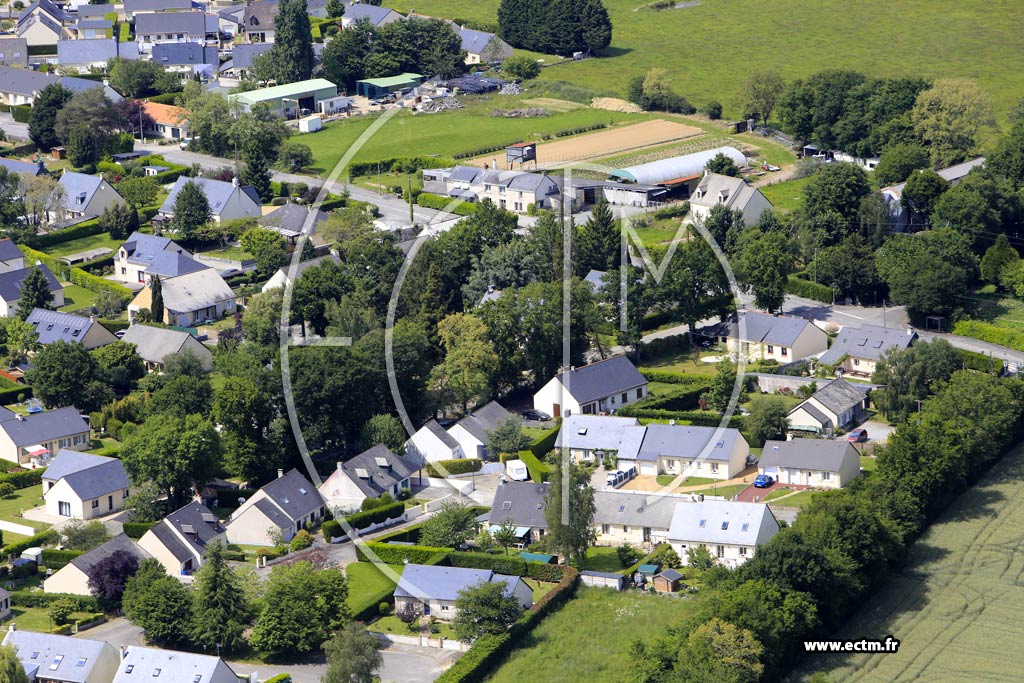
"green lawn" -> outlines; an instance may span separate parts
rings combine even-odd
[[[47,632],[55,625],[49,617],[47,608],[12,607],[13,623],[17,625],[18,629],[25,630],[43,632]],[[71,620],[84,620],[88,615],[85,613],[76,613],[71,614]]]
[[[714,98],[724,104],[726,117],[740,116],[735,95],[752,70],[763,67],[778,70],[787,81],[827,69],[855,69],[873,76],[918,76],[930,79],[949,77],[975,78],[994,99],[1001,119],[1024,89],[1024,34],[1018,29],[1024,19],[1024,7],[1016,0],[965,0],[938,4],[933,0],[903,0],[895,11],[890,0],[868,0],[852,3],[841,0],[790,0],[783,5],[759,0],[704,0],[697,6],[659,11],[637,9],[646,2],[635,0],[604,0],[614,27],[609,57],[576,62],[542,70],[542,78],[572,82],[598,90],[624,93],[630,78],[643,75],[650,67],[666,68],[674,78],[675,88],[698,106]],[[430,0],[429,15],[495,23],[500,0]],[[385,0],[385,5],[405,10],[423,8],[411,0]]]
[[[687,493],[701,493],[706,495],[717,496],[729,499],[736,495],[741,491],[747,488],[748,484],[734,484],[730,485],[720,485],[696,489]]]
[[[56,258],[57,258],[101,247],[106,247],[116,251],[122,241],[110,238],[108,233],[104,232],[96,235],[88,236],[73,240],[56,244],[44,249],[45,253]]]
[[[758,188],[767,199],[772,203],[776,210],[783,212],[791,212],[797,210],[802,205],[804,188],[811,178],[800,178],[769,185],[765,185]]]
[[[877,460],[875,456],[871,456],[860,455],[860,469],[865,471],[872,472],[877,468]]]
[[[383,591],[393,589],[395,583],[371,562],[357,562],[348,565],[345,569],[348,580],[348,593],[347,604],[354,615],[376,601],[380,601],[380,595]],[[390,565],[399,576],[404,569],[403,565]]]
[[[719,480],[702,477],[688,477],[679,485],[684,486],[698,486],[706,484],[712,484]],[[657,484],[664,486],[669,485],[676,477],[672,475],[657,475]]]
[[[630,114],[585,108],[550,115],[546,117],[515,119],[489,116],[492,110],[498,108],[513,108],[520,106],[516,97],[491,96],[461,98],[467,107],[461,110],[427,115],[403,111],[393,117],[354,156],[354,161],[368,161],[411,155],[450,155],[552,135],[559,131],[600,123],[610,124],[644,119],[646,115]],[[377,117],[365,116],[331,123],[318,132],[301,136],[301,141],[314,149],[314,169],[322,173],[330,172],[357,138],[370,127]]]
[[[41,486],[33,486],[17,490],[12,496],[0,499],[0,519],[42,530],[48,528],[47,524],[24,519],[18,516],[22,511],[42,505]],[[4,530],[3,537],[5,542],[20,540],[25,537]]]
[[[687,352],[680,355],[644,361],[644,368],[654,369],[673,372],[685,375],[694,375],[708,377],[715,377],[717,364],[701,361],[693,361],[691,353]],[[701,355],[716,355],[715,353]]]
[[[408,625],[401,621],[397,616],[391,615],[392,616],[382,617],[373,622],[368,628],[376,632],[390,633],[394,633],[398,635],[415,635],[422,634],[419,627],[410,630]],[[444,637],[447,639],[455,639],[456,637],[454,630],[450,625],[440,621],[431,625],[437,629],[437,633],[430,633],[431,637]]]
[[[252,255],[240,246],[228,246],[228,247],[201,252],[205,256],[235,260],[244,260],[253,258]]]
[[[802,507],[810,503],[814,496],[820,492],[812,491],[803,491],[777,502],[778,506],[789,507]],[[783,495],[780,489],[769,494],[761,501],[764,502],[775,500]],[[785,489],[786,493],[791,490]]]
[[[970,317],[1019,332],[1024,332],[1024,301],[1010,295],[996,294],[994,285],[986,285],[971,294],[970,298],[964,298],[965,307],[973,310]]]
[[[580,587],[575,598],[546,618],[523,640],[523,647],[516,649],[507,661],[490,678],[491,683],[541,683],[577,680],[589,683],[618,683],[631,680],[628,651],[633,642],[638,639],[649,642],[663,633],[667,627],[678,624],[686,617],[690,604],[688,600],[648,595],[632,591],[620,592],[602,588]]]
[[[60,311],[76,311],[92,307],[98,299],[98,293],[86,289],[78,285],[69,284],[64,284],[64,289],[65,305],[59,308]]]
[[[580,569],[587,570],[616,573],[622,571],[623,568],[618,559],[615,547],[605,546],[595,546],[588,549],[586,558],[581,564]]]

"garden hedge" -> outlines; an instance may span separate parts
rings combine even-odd
[[[0,475],[0,484],[5,483],[10,483],[17,489],[22,489],[40,485],[45,468],[13,472],[5,472]]]
[[[401,517],[405,510],[405,503],[399,501],[373,509],[359,512],[345,517],[346,522],[356,529],[362,529],[370,526],[374,524]],[[339,536],[344,535],[339,533]]]
[[[66,599],[72,601],[75,605],[75,612],[89,612],[93,613],[103,611],[103,606],[98,598],[91,596],[83,596],[74,594],[46,593],[39,591],[13,591],[11,595],[11,606],[34,608],[45,608],[55,601]]]
[[[538,459],[542,459],[547,453],[554,449],[560,427],[557,426],[548,430],[541,436],[536,439],[529,445],[529,449]]]
[[[263,683],[292,683],[291,675],[286,674],[280,674],[271,678]]]
[[[359,162],[350,163],[348,167],[348,173],[351,177],[368,176],[376,176],[379,166],[381,173],[411,173],[426,168],[444,168],[456,165],[453,159],[429,156],[416,156],[414,157],[399,157],[384,159],[379,161]]]
[[[788,276],[785,288],[786,293],[807,298],[825,303],[831,303],[833,299],[833,290],[829,287],[800,278],[795,275]]]
[[[40,235],[33,235],[24,239],[24,244],[37,249],[41,249],[58,244],[99,234],[106,231],[100,226],[99,219],[91,219],[71,227]]]
[[[970,351],[962,349],[957,349],[962,359],[965,368],[981,372],[993,374],[999,374],[1003,366],[1003,361],[982,353]]]
[[[146,532],[156,524],[156,522],[143,523],[133,522],[125,522],[123,525],[123,532],[130,538],[137,540],[141,538]]]
[[[48,548],[43,550],[41,559],[43,565],[50,569],[57,570],[65,566],[77,557],[83,554],[82,551],[72,550],[61,550]]]
[[[466,458],[458,459],[444,460],[428,463],[426,469],[429,477],[442,478],[449,475],[463,474],[480,471],[482,467],[482,461],[478,459]],[[437,468],[442,468],[445,473]]]
[[[373,552],[380,561],[389,564],[403,564],[407,561],[416,564],[431,564],[437,562],[437,555],[445,556],[452,550],[448,549],[424,546],[398,545],[370,541],[365,544],[366,548]],[[357,561],[377,561],[365,554],[363,545],[356,545]]]
[[[447,554],[447,562],[454,567],[490,570],[500,574],[516,576],[526,576],[528,571],[527,562],[520,556],[507,556],[503,554],[493,554],[477,552],[462,552],[454,551]]]
[[[457,215],[468,216],[473,215],[476,211],[476,204],[464,202],[451,207],[449,205],[453,202],[452,198],[425,192],[421,192],[416,199],[416,203],[421,206],[438,210],[443,210]]]
[[[53,534],[48,530],[36,534],[24,540],[4,546],[2,551],[4,555],[20,556],[25,550],[35,547],[40,547],[50,542]]]
[[[711,381],[709,377],[690,375],[678,372],[653,368],[640,368],[639,371],[644,378],[651,382],[655,382],[682,385],[698,385],[706,386],[710,385]]]
[[[179,91],[177,92],[165,93],[145,98],[150,102],[171,105],[175,105],[177,99],[183,96],[183,91]]]
[[[27,105],[12,105],[5,108],[11,113],[14,120],[19,123],[29,123],[31,116],[31,106]]]
[[[238,499],[243,498],[247,500],[257,492],[253,489],[222,489],[217,491],[217,501],[216,506],[222,508],[231,509],[233,510],[239,507]]]
[[[531,450],[520,450],[518,456],[526,464],[531,478],[536,483],[540,483],[546,480],[553,470],[551,466],[541,461]]]
[[[697,409],[700,396],[705,393],[710,385],[710,378],[707,382],[694,385],[675,387],[661,395],[655,396],[649,396],[639,401],[624,406],[617,411],[619,415],[627,417],[636,417],[635,411],[657,410],[684,411]]]
[[[27,398],[31,398],[33,395],[33,391],[31,387],[26,385],[21,386],[8,388],[9,389],[0,390],[0,404],[7,405],[18,401],[18,396],[23,395]]]
[[[973,338],[1003,346],[1020,351],[1024,351],[1024,333],[1015,330],[976,320],[962,320],[955,323],[952,330],[954,334]]]

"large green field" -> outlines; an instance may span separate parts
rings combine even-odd
[[[813,672],[824,671],[832,683],[872,683],[954,681],[1016,681],[1021,679],[1017,651],[1024,600],[1020,577],[1024,576],[1024,551],[1020,530],[1024,522],[1024,447],[1017,447],[976,486],[961,496],[911,549],[907,566],[888,582],[887,588],[865,606],[836,637],[884,639],[889,634],[901,641],[898,654],[819,655],[791,677],[791,681],[808,681]]]
[[[514,651],[510,658],[489,680],[493,683],[510,683],[524,681],[541,683],[577,680],[589,683],[619,683],[630,680],[628,651],[631,644],[637,638],[648,640],[664,632],[665,628],[678,623],[685,617],[688,607],[686,600],[599,588],[581,587],[576,597],[559,610],[549,616],[525,639],[523,647]]]
[[[614,24],[610,57],[544,68],[542,78],[570,81],[598,90],[623,93],[628,80],[652,67],[667,68],[673,76],[678,90],[699,106],[713,98],[721,101],[728,116],[738,115],[734,95],[752,69],[770,68],[778,71],[788,80],[825,69],[853,69],[879,76],[967,77],[977,79],[995,100],[1003,116],[1024,90],[1024,5],[1018,0],[887,0],[791,0],[772,2],[761,0],[703,0],[695,6],[660,11],[638,10],[647,0],[603,0]],[[442,17],[494,22],[500,0],[432,0],[424,4],[403,0],[384,0],[386,6]]]
[[[403,110],[390,120],[355,154],[354,161],[365,161],[413,155],[438,155],[445,156],[513,143],[599,123],[611,124],[651,118],[649,114],[631,114],[593,109],[587,107],[536,118],[513,118],[491,117],[491,110],[523,108],[522,97],[464,97],[468,106],[461,110],[436,114],[413,114]],[[321,131],[296,138],[313,149],[315,170],[325,173],[330,172],[346,151],[378,117],[353,118],[328,125]]]

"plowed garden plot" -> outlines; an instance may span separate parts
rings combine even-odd
[[[1019,647],[1024,599],[1024,542],[1021,531],[1024,526],[1024,447],[1020,446],[1004,458],[980,483],[961,496],[912,548],[909,562],[877,597],[869,602],[835,638],[846,639],[883,639],[890,634],[902,642],[897,654],[810,654],[804,669],[791,676],[792,681],[809,681],[812,672],[823,671],[832,683],[933,683],[943,681],[1021,681]]]

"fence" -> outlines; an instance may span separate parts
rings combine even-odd
[[[38,532],[32,527],[11,522],[0,520],[0,530],[24,536],[33,536]]]
[[[420,635],[403,635],[373,631],[371,626],[370,632],[377,636],[385,647],[390,644],[401,644],[419,647],[435,648],[463,652],[467,651],[472,645],[455,640],[438,637],[432,637]]]

